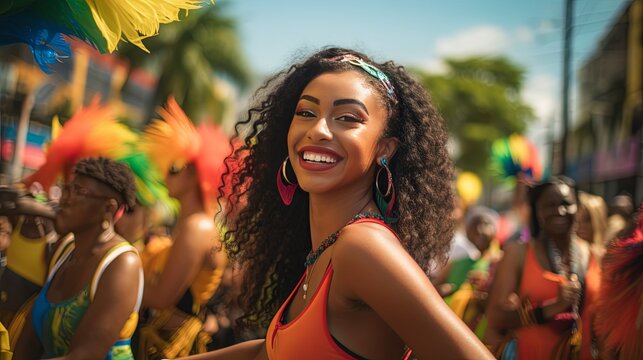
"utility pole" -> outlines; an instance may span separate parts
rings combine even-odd
[[[563,46],[563,76],[562,99],[562,123],[563,125],[562,138],[560,146],[560,163],[559,174],[566,174],[567,152],[569,133],[569,95],[571,72],[572,40],[573,18],[573,10],[574,0],[565,0],[565,20]]]

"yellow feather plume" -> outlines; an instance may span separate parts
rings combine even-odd
[[[157,34],[159,30],[159,25],[179,20],[179,10],[199,9],[203,3],[203,0],[86,0],[96,24],[106,40],[109,52],[114,52],[121,37],[147,52],[149,52],[140,40]]]

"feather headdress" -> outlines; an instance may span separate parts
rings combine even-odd
[[[187,164],[193,163],[197,169],[200,187],[203,198],[204,204],[209,211],[213,210],[218,196],[218,188],[221,182],[221,177],[225,170],[224,159],[230,154],[231,150],[229,139],[221,129],[213,124],[203,123],[197,129],[180,107],[174,98],[170,97],[167,102],[166,107],[158,109],[161,119],[154,121],[146,128],[141,147],[149,156],[163,175],[167,175],[171,165],[181,167]]]
[[[515,184],[519,177],[523,177],[530,181],[539,181],[542,176],[542,166],[537,149],[534,144],[525,137],[516,133],[507,137],[496,140],[492,144],[490,162],[490,169],[492,174],[502,181]]]
[[[27,43],[31,48],[35,58],[43,69],[48,72],[49,65],[69,55],[69,46],[63,39],[61,35],[73,36],[87,42],[103,53],[114,52],[120,40],[127,41],[148,52],[141,40],[157,34],[160,25],[177,21],[181,10],[191,10],[201,8],[206,1],[200,0],[25,0],[15,0],[6,5],[0,6],[0,45],[18,42]]]
[[[53,185],[58,176],[63,176],[66,182],[76,164],[81,158],[103,156],[127,164],[135,176],[138,202],[147,207],[159,202],[171,210],[175,210],[159,172],[153,165],[146,155],[137,150],[138,135],[125,125],[118,121],[114,109],[108,105],[100,105],[96,98],[88,107],[80,109],[58,132],[47,151],[46,161],[44,165],[24,181],[28,186],[37,181],[46,189]]]
[[[631,236],[623,239],[618,239],[607,245],[606,250],[602,263],[602,274],[600,295],[595,318],[595,328],[599,337],[603,339],[607,348],[618,353],[621,359],[643,359],[643,295],[643,204],[641,202],[637,227]]]
[[[171,200],[164,182],[159,172],[150,160],[146,154],[138,151],[132,145],[132,152],[121,157],[115,160],[128,165],[132,171],[135,177],[137,199],[140,204],[146,207],[150,207],[157,203],[162,205],[173,214],[178,210],[175,202]]]
[[[117,122],[112,107],[101,105],[96,98],[89,106],[82,108],[69,120],[65,124],[60,133],[48,148],[45,164],[26,179],[25,183],[29,185],[34,182],[38,182],[46,189],[53,185],[57,177],[62,175],[67,180],[71,174],[74,165],[82,158],[100,156],[116,159],[125,156],[128,152],[128,146],[135,141],[136,136],[126,125]]]

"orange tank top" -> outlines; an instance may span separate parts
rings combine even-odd
[[[354,359],[354,357],[342,350],[331,336],[327,324],[327,299],[333,272],[332,264],[330,262],[319,286],[302,312],[286,324],[283,323],[285,312],[304,279],[304,274],[286,301],[282,305],[268,328],[266,342],[267,355],[269,359],[288,359],[305,358],[313,360],[318,359]]]
[[[518,347],[518,358],[522,360],[527,359],[549,359],[555,346],[567,332],[571,325],[570,321],[554,320],[541,325],[522,327],[516,330],[516,335]],[[543,269],[538,262],[533,244],[529,243],[522,274],[519,293],[521,298],[528,298],[534,306],[542,306],[544,302],[555,301],[558,295],[558,281],[553,280],[557,278],[563,280],[561,276]],[[581,312],[582,332],[581,359],[591,359],[590,349],[591,339],[591,320],[600,285],[600,267],[591,254],[585,277],[585,285],[583,307]]]
[[[328,296],[333,273],[333,268],[331,260],[317,289],[304,309],[295,318],[284,324],[286,311],[305,278],[305,272],[287,299],[281,306],[271,322],[266,335],[266,348],[269,359],[296,359],[303,358],[313,360],[353,359],[360,358],[359,355],[348,353],[351,351],[344,348],[332,337],[327,324],[327,316]],[[380,220],[372,218],[364,218],[353,223],[371,222],[383,225],[395,234],[393,230]],[[410,351],[404,353],[404,359],[408,358]]]

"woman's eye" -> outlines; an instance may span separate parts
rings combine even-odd
[[[343,115],[336,118],[338,120],[346,122],[356,122],[361,123],[365,122],[361,118],[354,115]]]
[[[315,115],[312,111],[306,110],[300,110],[296,111],[296,113],[297,116],[308,117],[314,117]]]

